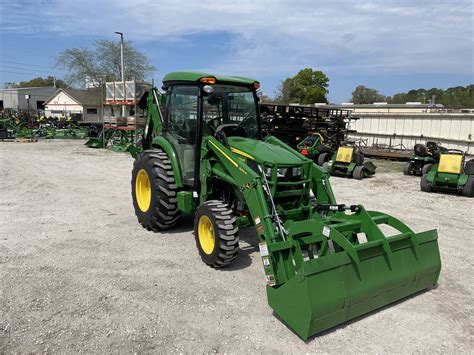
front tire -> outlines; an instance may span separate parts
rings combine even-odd
[[[406,175],[413,175],[414,173],[414,166],[413,162],[406,162],[403,168],[403,174]]]
[[[362,166],[356,166],[354,169],[353,174],[353,178],[358,179],[356,180],[361,180],[366,176],[364,167]]]
[[[231,210],[226,203],[218,200],[209,200],[200,205],[197,210],[195,216],[194,230],[196,245],[203,261],[208,265],[215,268],[225,267],[231,264],[237,257],[239,246],[239,242],[238,227],[236,223],[236,218]]]
[[[468,179],[463,187],[462,191],[462,195],[466,197],[474,197],[474,176],[469,176]]]
[[[422,169],[422,175],[424,175],[430,172],[433,164],[427,163],[429,164],[425,164]]]
[[[428,181],[427,176],[428,175],[424,174],[421,179],[420,184],[421,191],[428,192],[432,192],[432,190],[431,186]]]
[[[133,203],[136,215],[140,224],[148,230],[158,231],[167,229],[173,227],[177,222],[180,216],[180,212],[177,205],[177,188],[171,163],[166,153],[162,149],[145,150],[135,160],[132,172],[132,193]]]
[[[317,163],[319,166],[323,166],[324,164],[325,163],[329,161],[331,157],[331,154],[329,153],[322,153],[318,156]]]

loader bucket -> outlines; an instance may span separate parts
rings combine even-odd
[[[401,227],[402,233],[384,239],[373,239],[361,244],[345,245],[344,250],[304,261],[295,275],[286,282],[276,287],[267,286],[268,303],[279,317],[299,336],[304,340],[318,333],[336,326],[349,320],[436,285],[439,275],[441,266],[436,229],[420,233],[413,233],[399,221],[390,216],[375,212],[370,212],[373,222],[391,224],[396,227]],[[347,230],[351,223],[357,226],[357,221],[348,221],[340,224]],[[337,223],[331,226],[331,233],[336,233],[332,229],[337,229]]]

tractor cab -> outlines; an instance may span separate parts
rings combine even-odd
[[[194,186],[199,169],[195,169],[199,157],[198,153],[203,136],[210,135],[217,138],[224,146],[229,146],[229,141],[234,137],[261,139],[261,132],[257,106],[259,101],[255,91],[259,88],[259,83],[251,79],[239,77],[227,77],[213,76],[203,73],[170,73],[163,80],[166,93],[166,109],[164,113],[163,132],[165,137],[172,144],[177,156],[181,170],[184,184]]]

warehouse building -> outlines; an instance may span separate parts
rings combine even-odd
[[[45,115],[48,117],[58,117],[56,118],[72,116],[78,117],[82,122],[99,122],[102,114],[102,107],[100,90],[96,89],[83,90],[73,89],[58,89],[44,102],[45,110]]]
[[[4,89],[0,90],[0,110],[9,109],[21,111],[32,110],[36,111],[39,110],[44,110],[44,102],[58,89],[52,86],[48,86],[46,87],[36,87],[20,88]]]
[[[334,108],[346,110],[351,110],[354,114],[367,113],[414,113],[427,113],[446,112],[445,106],[441,104],[424,104],[420,102],[408,102],[404,104],[392,104],[385,102],[378,102],[371,104],[363,104],[343,103],[339,105],[329,105],[329,108]],[[321,107],[327,107],[328,105],[322,104],[317,104],[314,106]]]

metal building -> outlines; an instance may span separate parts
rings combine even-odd
[[[27,110],[44,110],[44,103],[48,97],[49,97],[58,89],[52,86],[45,87],[36,87],[20,88],[4,89],[0,90],[0,110],[5,109],[10,109],[22,111]]]

